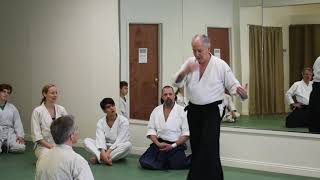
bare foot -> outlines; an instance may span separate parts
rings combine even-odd
[[[98,162],[97,158],[95,157],[93,157],[89,159],[89,162],[92,164],[97,164]]]

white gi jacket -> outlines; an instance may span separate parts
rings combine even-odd
[[[129,134],[129,121],[125,117],[121,115],[117,115],[117,117],[112,127],[110,128],[107,124],[106,120],[106,116],[100,119],[97,124],[96,137],[96,145],[98,149],[107,149],[107,146],[110,146],[110,149],[114,149],[117,148],[118,144],[121,143],[129,142],[130,135]]]
[[[50,114],[44,104],[42,102],[42,104],[34,109],[31,118],[31,132],[32,138],[34,143],[42,139],[46,140],[47,142],[51,144],[55,144],[52,136],[50,130],[50,126],[53,120],[52,119]],[[55,104],[55,109],[56,119],[62,116],[67,115],[65,108],[59,105]]]
[[[225,88],[233,95],[237,94],[236,93],[237,86],[241,86],[239,82],[235,77],[227,63],[220,59],[212,55],[205,70],[200,80],[200,74],[199,69],[186,75],[184,79],[180,83],[175,83],[176,80],[179,74],[184,70],[188,63],[194,63],[199,64],[195,57],[191,57],[182,65],[180,69],[176,74],[174,78],[174,86],[178,87],[182,87],[185,82],[186,91],[188,96],[189,101],[195,104],[199,105],[203,105],[212,103],[216,101],[223,100],[224,96]]]
[[[190,136],[186,113],[183,107],[175,103],[175,104],[169,115],[167,119],[167,121],[165,121],[163,109],[163,105],[160,105],[155,108],[151,113],[148,125],[147,136],[152,135],[156,135],[157,137],[167,141],[174,142],[178,140],[180,136]]]
[[[71,146],[63,144],[64,145],[58,145],[52,149],[49,150],[46,156],[41,156],[38,160],[36,166],[36,171],[35,180],[94,180],[92,173],[87,161],[81,156],[75,152],[73,150]]]

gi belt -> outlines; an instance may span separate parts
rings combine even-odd
[[[200,107],[213,106],[217,106],[222,103],[222,100],[219,100],[208,104],[202,105],[193,104],[193,103],[189,101],[189,104],[183,109],[186,111],[190,110],[190,108],[195,107]]]

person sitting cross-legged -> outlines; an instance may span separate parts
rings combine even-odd
[[[147,137],[151,139],[152,143],[145,153],[140,157],[139,161],[142,168],[158,170],[175,169],[186,169],[190,167],[191,161],[191,155],[187,157],[184,151],[187,149],[185,143],[189,137],[189,130],[186,113],[183,107],[175,103],[175,96],[173,88],[170,86],[165,86],[162,90],[162,98],[164,102],[163,104],[156,107],[151,113],[149,122],[148,126]]]
[[[20,116],[18,111],[16,107],[12,104],[8,102],[10,96],[12,92],[12,86],[8,84],[0,84],[0,154],[4,148],[4,152],[17,153],[24,153],[26,147],[25,144],[24,135],[24,131]]]
[[[128,119],[121,115],[117,114],[115,104],[112,98],[105,98],[101,101],[100,105],[102,109],[106,115],[98,121],[97,125],[96,134],[96,141],[90,138],[86,138],[84,141],[85,148],[91,153],[95,155],[95,157],[91,158],[90,162],[94,164],[99,163],[103,163],[112,166],[113,162],[124,158],[130,153],[132,144],[129,141],[129,123]]]

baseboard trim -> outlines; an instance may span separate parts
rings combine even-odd
[[[313,177],[320,177],[320,170],[319,168],[315,168],[299,166],[288,165],[284,164],[272,163],[255,161],[249,160],[239,159],[233,158],[221,157],[221,161],[224,166],[235,167],[240,168],[257,170],[264,171],[279,173],[294,175],[304,176]]]
[[[221,161],[223,165],[223,166],[234,167],[239,168],[256,170],[263,171],[293,175],[312,177],[320,177],[320,169],[316,168],[304,167],[300,166],[296,166],[281,164],[264,162],[248,160],[240,159],[233,158],[221,157]],[[143,147],[139,147],[133,146],[130,154],[141,155],[145,152],[147,148]]]

